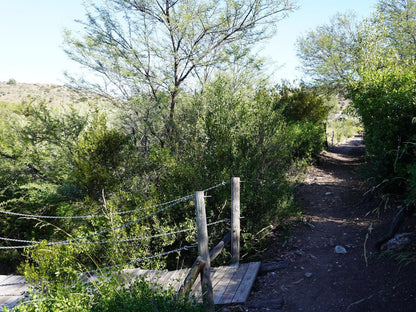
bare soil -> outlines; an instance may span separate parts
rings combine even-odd
[[[257,277],[248,301],[253,302],[271,302],[263,308],[239,307],[245,311],[279,311],[283,312],[312,311],[387,311],[392,312],[416,311],[416,264],[400,265],[398,261],[374,251],[374,244],[388,229],[395,211],[400,202],[393,203],[390,210],[380,215],[366,213],[377,208],[377,201],[362,202],[366,187],[356,172],[356,167],[363,162],[364,146],[359,135],[321,154],[318,164],[310,167],[303,183],[297,188],[296,195],[303,205],[302,222],[298,222],[293,229],[292,235],[286,243],[282,243],[280,233],[276,233],[265,255],[271,261],[289,261],[289,267]],[[334,253],[337,245],[344,247],[347,253],[343,254]],[[414,231],[414,225],[408,225],[406,229],[400,231]],[[277,299],[282,299],[283,305],[279,304]]]

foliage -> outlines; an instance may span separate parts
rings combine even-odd
[[[22,172],[14,187],[8,190],[4,180],[6,210],[39,215],[58,215],[62,216],[104,214],[101,218],[82,220],[57,220],[48,222],[18,219],[11,216],[4,219],[4,235],[27,240],[46,238],[50,242],[89,235],[106,229],[123,227],[89,239],[93,242],[129,239],[133,236],[149,236],[191,227],[195,224],[194,210],[191,202],[178,205],[160,215],[146,216],[157,211],[158,207],[142,210],[137,207],[147,207],[183,196],[221,181],[228,181],[231,176],[239,176],[246,181],[243,212],[246,217],[244,227],[247,239],[246,247],[250,247],[249,236],[271,223],[279,223],[279,218],[289,214],[293,206],[291,191],[286,174],[299,162],[312,159],[323,148],[324,136],[323,125],[316,118],[322,118],[322,102],[304,90],[290,89],[291,96],[278,90],[261,87],[236,88],[235,81],[224,76],[207,85],[202,93],[181,98],[183,105],[177,116],[178,126],[174,138],[176,143],[169,146],[148,142],[146,149],[134,142],[128,134],[109,126],[104,114],[95,112],[81,118],[74,112],[59,114],[43,105],[37,106],[32,104],[15,117],[23,120],[20,126],[3,142],[14,159],[3,157],[5,177],[11,177],[17,168],[12,165],[31,164],[39,169],[31,175]],[[120,264],[185,245],[193,245],[196,233],[190,232],[129,243],[84,245],[83,250],[89,254],[80,253],[76,261],[93,270],[98,262],[102,266]],[[230,217],[227,207],[229,192],[226,188],[213,191],[216,195],[208,200],[210,221]],[[139,264],[143,267],[177,266],[177,255]],[[295,121],[282,113],[295,110],[297,106],[308,108],[308,114]],[[225,226],[217,226],[209,232],[213,241],[220,240],[227,230]],[[195,254],[191,252],[182,260],[186,263],[193,262]],[[25,142],[24,151],[14,158],[22,145],[11,142]],[[135,212],[123,215],[114,215],[115,212],[135,210]],[[124,227],[127,222],[145,218],[143,221]],[[165,104],[168,99],[161,94],[160,102]],[[65,137],[59,135],[63,130]]]
[[[202,311],[201,307],[187,298],[176,300],[173,289],[165,290],[159,287],[148,283],[141,279],[135,279],[126,286],[123,278],[118,274],[112,274],[98,275],[96,279],[88,281],[81,274],[83,267],[77,260],[77,253],[75,247],[70,245],[48,247],[44,243],[27,252],[27,259],[24,266],[25,278],[31,285],[28,298],[23,299],[24,302],[11,311],[27,312],[72,311],[98,312],[113,311],[148,311],[152,310],[163,311]],[[3,311],[11,310],[5,307]]]
[[[325,102],[323,98],[318,96],[314,91],[303,86],[296,88],[285,85],[281,87],[280,96],[277,102],[277,108],[282,109],[282,113],[289,122],[310,122],[316,124],[322,123],[327,119],[328,113],[328,107],[325,106]]]
[[[414,82],[416,78],[414,68],[410,66],[400,66],[395,64],[382,70],[363,72],[361,80],[351,86],[350,95],[362,118],[364,124],[366,143],[366,150],[367,158],[370,164],[368,175],[374,179],[375,186],[381,184],[382,189],[392,191],[402,191],[408,189],[409,174],[414,163],[414,144],[416,137],[416,133],[414,129],[413,117],[416,113]]]
[[[181,92],[200,88],[225,65],[235,66],[235,62],[242,64],[249,62],[250,54],[239,47],[249,49],[256,43],[268,37],[273,33],[276,22],[294,8],[292,0],[255,0],[245,1],[223,0],[219,1],[205,0],[155,1],[104,0],[97,2],[88,2],[87,7],[86,20],[80,23],[85,27],[83,33],[78,36],[66,31],[66,52],[71,59],[91,69],[92,73],[105,80],[105,86],[91,83],[84,85],[102,93],[120,96],[128,101],[121,104],[129,114],[132,110],[140,120],[145,120],[153,128],[153,114],[149,117],[148,112],[155,113],[164,130],[164,142],[172,136],[175,129],[175,116]],[[145,98],[138,110],[130,100],[136,97]],[[128,126],[138,133],[142,123]],[[167,102],[160,102],[160,94],[167,97]],[[75,86],[82,81],[71,79]],[[148,140],[156,138],[148,136]]]
[[[406,62],[414,63],[416,52],[416,3],[412,0],[380,0],[377,7],[377,12],[376,21],[380,26],[379,28],[390,45],[394,47],[401,61]]]
[[[123,159],[122,151],[129,138],[122,133],[114,129],[107,129],[107,122],[104,115],[96,115],[87,129],[86,128],[77,141],[74,154],[74,160],[73,183],[86,194],[91,197],[100,197],[104,189],[111,190],[120,179],[116,175],[120,175],[119,170],[120,165]]]
[[[406,1],[380,0],[376,9],[371,17],[358,23],[352,18],[345,15],[341,18],[339,15],[328,25],[321,26],[298,41],[299,54],[308,73],[315,71],[315,82],[340,86],[343,91],[348,88],[348,94],[364,123],[365,137],[368,164],[366,174],[381,191],[399,193],[405,192],[411,202],[416,198],[412,188],[414,184],[414,147],[415,137],[413,119],[415,115],[414,94],[415,69],[414,65],[415,51],[414,35],[416,31],[416,1]]]
[[[360,40],[357,23],[354,14],[338,14],[333,17],[329,23],[321,25],[314,30],[309,32],[304,36],[298,38],[297,42],[298,56],[302,63],[302,67],[306,74],[313,79],[316,85],[324,85],[332,90],[342,90],[342,86],[350,79],[356,76],[356,70],[358,54],[356,43]]]

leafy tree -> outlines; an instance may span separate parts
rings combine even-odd
[[[356,46],[358,35],[357,23],[354,14],[338,14],[327,24],[321,25],[314,30],[297,39],[298,55],[302,63],[303,69],[318,85],[325,85],[331,88],[339,89],[342,85],[356,74],[357,55]]]
[[[324,85],[343,89],[349,82],[359,80],[361,73],[369,69],[376,70],[387,67],[393,62],[407,64],[414,62],[416,53],[416,2],[412,0],[380,0],[376,10],[369,18],[357,22],[354,14],[338,14],[327,24],[322,25],[297,40],[298,55],[301,60],[304,71],[311,76],[318,85]]]
[[[413,62],[416,60],[416,2],[413,0],[380,0],[377,9],[376,21],[381,27],[380,28],[388,41],[389,45],[394,46],[398,53],[400,59]]]
[[[78,38],[69,31],[66,32],[66,52],[70,58],[86,67],[105,80],[105,88],[97,84],[88,84],[102,92],[121,95],[126,99],[139,95],[146,98],[141,104],[147,104],[147,109],[139,110],[128,104],[128,110],[133,110],[140,120],[149,117],[161,118],[168,134],[172,131],[176,107],[179,99],[180,90],[187,89],[205,82],[218,67],[229,59],[225,55],[231,51],[234,44],[249,47],[272,34],[277,21],[294,8],[292,0],[197,0],[152,0],[104,0],[87,4],[86,21],[80,23],[84,26],[84,33]],[[166,103],[160,101],[160,93],[169,95]]]

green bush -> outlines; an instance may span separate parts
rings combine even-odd
[[[72,175],[73,183],[83,191],[87,195],[93,198],[97,198],[102,197],[102,190],[111,191],[116,184],[120,182],[120,166],[123,161],[123,157],[122,153],[128,141],[128,137],[121,132],[114,129],[108,129],[105,115],[99,115],[97,114],[78,139],[74,151],[74,169]]]
[[[335,119],[327,121],[327,138],[328,144],[334,145],[343,141],[350,138],[356,134],[362,131],[362,126],[358,118],[350,116],[348,116],[348,119]]]
[[[7,83],[9,85],[16,85],[17,83],[15,79],[12,78],[8,80]]]
[[[316,94],[312,89],[308,89],[303,86],[296,88],[284,85],[279,90],[280,95],[276,103],[277,107],[281,109],[284,116],[290,122],[311,122],[316,124],[323,123],[327,118],[329,109],[325,104],[324,99]]]
[[[363,73],[361,79],[350,86],[349,95],[362,118],[365,132],[366,155],[369,164],[366,168],[366,175],[372,179],[374,184],[379,186],[382,191],[387,192],[401,193],[407,190],[411,192],[409,181],[413,181],[415,156],[416,129],[413,119],[416,114],[416,90],[415,86],[416,76],[415,69],[411,66],[402,66],[395,64],[391,65],[377,71],[367,71]]]

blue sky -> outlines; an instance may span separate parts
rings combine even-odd
[[[72,29],[80,28],[74,20],[83,18],[85,12],[80,0],[0,0],[0,81],[7,81],[12,78],[19,82],[65,84],[65,79],[62,73],[66,70],[73,72],[78,70],[78,65],[68,59],[63,51],[63,28]],[[299,64],[296,57],[295,40],[301,35],[328,21],[333,16],[338,12],[354,11],[360,16],[367,17],[375,7],[377,0],[297,0],[300,8],[279,23],[277,34],[267,42],[263,43],[262,54],[268,59],[273,81],[301,79],[302,75],[296,69]]]

